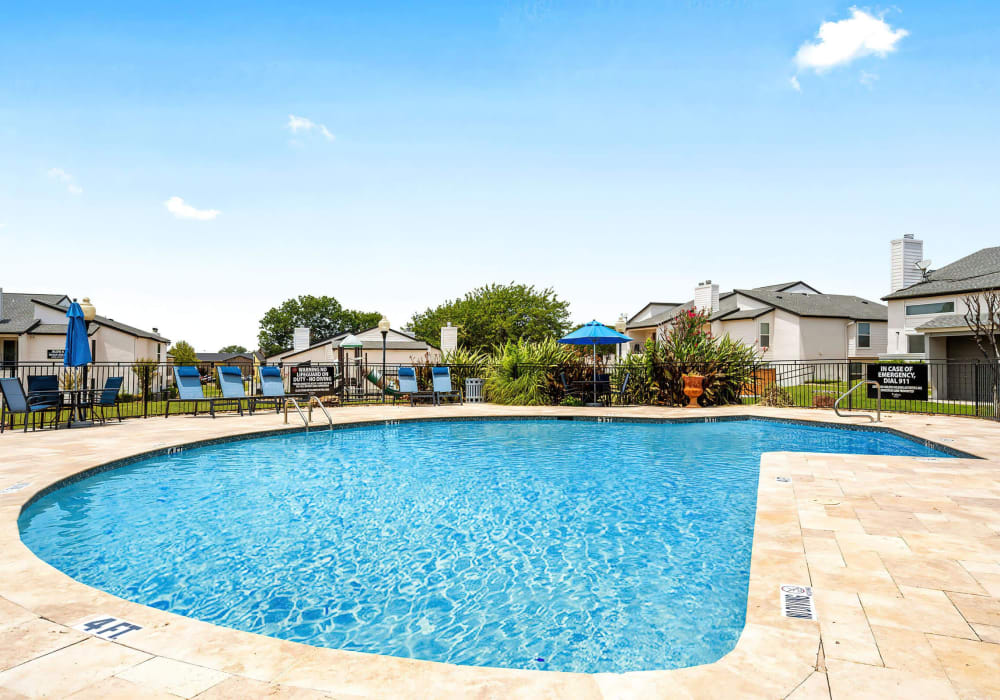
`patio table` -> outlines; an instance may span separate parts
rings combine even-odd
[[[606,379],[586,380],[574,380],[570,384],[574,394],[585,400],[590,399],[596,395],[599,405],[606,405],[606,399],[611,393],[610,380]]]

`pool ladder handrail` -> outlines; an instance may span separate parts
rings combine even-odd
[[[882,402],[881,387],[879,382],[872,380],[861,380],[838,398],[835,402],[834,407],[835,414],[839,417],[848,417],[840,412],[839,407],[841,402],[861,386],[870,385],[875,385],[877,392],[876,418],[867,413],[861,414],[868,418],[873,422],[880,422],[881,406]]]
[[[332,418],[326,408],[317,396],[310,394],[307,406],[308,416],[308,420],[295,397],[287,397],[284,404],[284,422],[288,424],[288,408],[290,403],[293,406],[305,425],[307,433],[312,420],[312,413],[313,403],[319,406],[326,418],[330,429],[332,430],[334,426]]]

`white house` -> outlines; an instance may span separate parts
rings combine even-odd
[[[331,363],[355,359],[368,364],[379,364],[382,360],[382,335],[377,326],[358,333],[353,336],[361,342],[362,348],[341,348],[341,344],[350,334],[344,333],[310,344],[308,334],[296,334],[292,349],[267,357],[267,363],[300,364],[305,362],[318,363]],[[410,363],[439,362],[441,355],[440,350],[408,333],[391,328],[386,335],[386,362],[390,364],[406,364]]]
[[[985,358],[976,345],[972,331],[964,318],[968,310],[966,299],[971,296],[981,296],[986,290],[1000,290],[1000,246],[982,249],[939,269],[929,270],[930,260],[924,260],[923,241],[908,235],[891,242],[891,292],[883,298],[888,303],[890,343],[885,358],[966,361]]]
[[[968,399],[974,396],[974,378],[977,371],[973,364],[987,359],[980,350],[965,317],[968,310],[967,298],[981,297],[985,291],[1000,290],[1000,247],[984,248],[938,269],[930,270],[931,261],[924,259],[923,241],[909,234],[891,242],[891,292],[883,298],[888,304],[889,346],[881,358],[916,361],[929,361],[934,363],[939,398]]]
[[[0,364],[9,365],[16,363],[62,363],[67,325],[66,312],[71,300],[69,296],[61,294],[37,294],[4,292],[0,288]],[[101,316],[96,316],[87,327],[94,362],[133,362],[139,359],[153,359],[160,362],[166,362],[165,352],[170,341],[159,334],[157,328],[147,331]]]
[[[696,286],[693,300],[657,311],[649,305],[627,322],[627,334],[634,339],[633,350],[641,349],[640,343],[653,334],[659,325],[669,322],[678,314],[693,310],[708,312],[713,335],[727,335],[759,348],[765,361],[807,361],[857,359],[874,359],[885,350],[887,334],[887,308],[882,304],[851,295],[824,294],[802,281],[797,281],[719,293],[719,285],[708,280]]]

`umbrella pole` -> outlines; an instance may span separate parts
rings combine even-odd
[[[593,345],[593,366],[592,375],[593,399],[593,403],[597,404],[596,397],[596,341]]]

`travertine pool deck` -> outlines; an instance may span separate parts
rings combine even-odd
[[[594,675],[466,667],[317,648],[224,628],[131,603],[78,583],[35,557],[19,540],[16,520],[22,507],[38,490],[75,473],[132,454],[201,440],[283,428],[281,417],[270,415],[153,418],[91,428],[0,435],[0,697],[145,698],[197,697],[202,698],[698,698],[1000,698],[1000,423],[965,418],[884,415],[883,425],[985,458],[936,460],[775,452],[762,457],[745,630],[733,652],[714,664],[676,670]],[[566,415],[677,417],[747,415],[839,423],[868,424],[860,415],[840,420],[831,411],[748,407],[701,409],[627,408],[522,408],[470,405],[439,407],[362,407],[331,410],[336,422],[379,421],[437,416]],[[819,621],[788,619],[780,614],[778,589],[781,584],[813,585]],[[113,642],[72,629],[76,624],[99,615],[118,617],[143,627]]]

